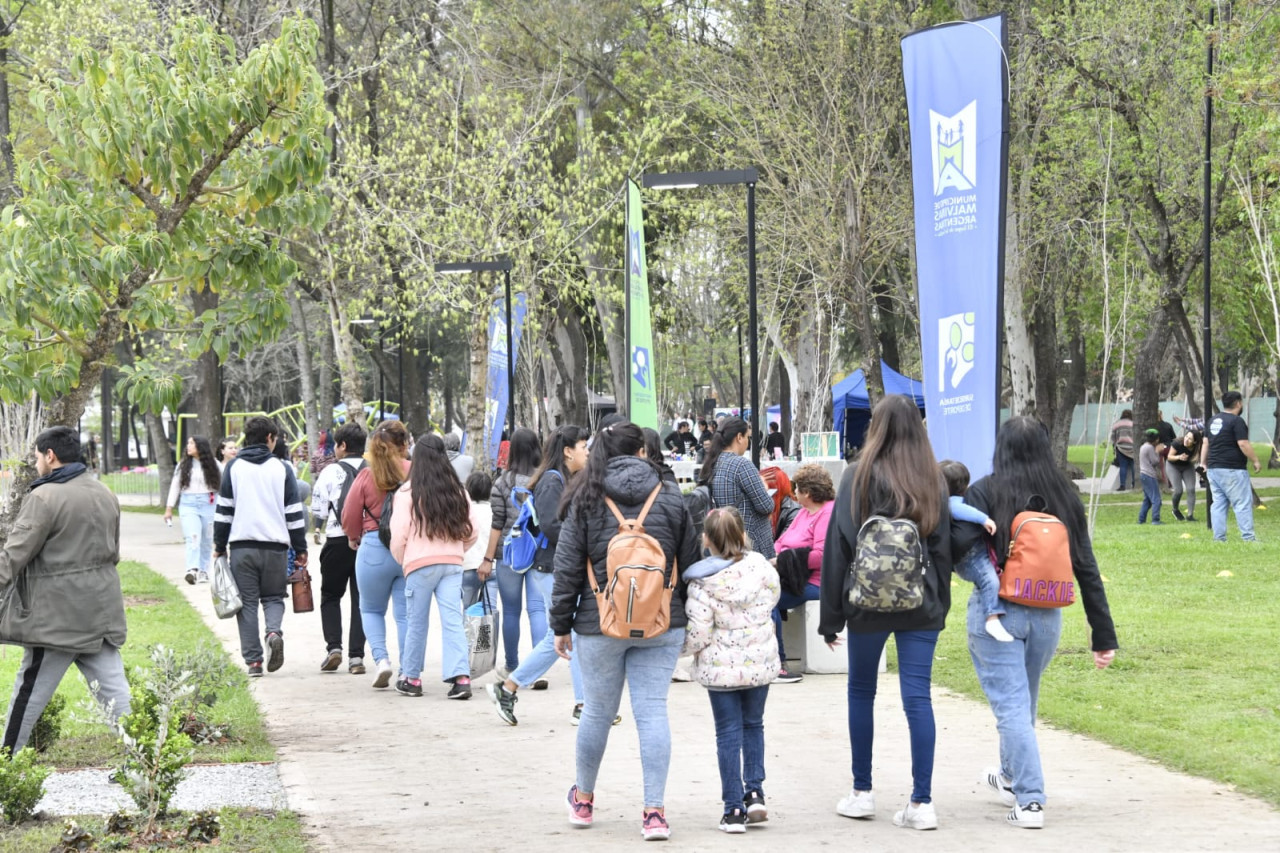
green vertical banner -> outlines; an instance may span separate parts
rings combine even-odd
[[[631,421],[639,426],[658,429],[656,397],[656,372],[653,355],[650,304],[644,242],[643,216],[640,187],[628,178],[626,214],[626,287],[627,343],[630,360],[630,374],[627,412]]]

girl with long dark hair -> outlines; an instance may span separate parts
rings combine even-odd
[[[563,425],[553,430],[544,444],[541,464],[531,479],[530,484],[541,531],[547,537],[548,546],[537,553],[533,567],[527,574],[544,602],[550,601],[554,578],[554,559],[562,525],[558,507],[567,485],[586,464],[588,454],[586,446],[589,432],[575,425]],[[506,679],[486,686],[486,690],[493,701],[499,717],[509,725],[517,725],[514,707],[519,689],[530,687],[537,690],[548,685],[543,677],[557,660],[553,634],[547,631],[534,649]],[[583,697],[580,669],[575,655],[569,661],[575,701],[573,724],[578,724]]]
[[[654,500],[644,523],[645,531],[659,542],[666,558],[666,583],[678,580],[678,572],[698,560],[699,550],[692,523],[679,488],[661,481],[654,467],[644,456],[644,434],[636,425],[622,421],[601,429],[595,436],[585,469],[569,483],[564,499],[568,508],[559,536],[550,617],[557,652],[566,659],[575,651],[582,666],[584,701],[576,748],[576,781],[566,797],[571,823],[583,827],[593,821],[594,787],[611,728],[616,717],[624,684],[628,687],[639,737],[644,783],[642,831],[646,840],[669,838],[670,830],[664,815],[664,798],[671,746],[666,697],[683,641],[686,623],[683,584],[677,582],[671,599],[669,630],[649,639],[619,639],[601,634],[597,602],[587,575],[589,562],[598,589],[607,582],[607,549],[619,525],[606,501],[612,501],[625,518],[635,519],[652,494]]]
[[[1001,642],[985,633],[985,614],[978,596],[971,596],[966,620],[969,651],[981,685],[997,718],[1001,766],[986,771],[985,782],[1010,810],[1006,822],[1020,828],[1040,828],[1044,825],[1045,784],[1034,727],[1041,676],[1056,652],[1062,625],[1062,608],[1032,608],[1012,601],[1001,602],[1007,612],[1001,621],[1014,641]],[[1035,498],[1036,508],[1055,516],[1067,526],[1072,567],[1089,626],[1095,667],[1102,670],[1113,662],[1118,643],[1099,569],[1093,554],[1084,509],[1077,491],[1055,463],[1048,430],[1034,418],[1016,416],[1003,424],[997,435],[992,474],[969,486],[965,502],[988,514],[996,524],[995,549],[1002,567],[1009,552],[1013,518]],[[957,535],[953,550],[963,555],[974,543]]]
[[[184,538],[187,570],[184,577],[188,584],[208,581],[208,571],[213,549],[213,524],[216,507],[216,498],[221,482],[219,467],[208,439],[201,436],[191,436],[187,441],[184,455],[173,476],[164,514],[166,523],[171,523],[174,505],[181,505],[179,516]]]
[[[519,666],[520,615],[523,608],[528,616],[532,643],[535,647],[542,639],[546,631],[546,607],[529,572],[518,572],[501,561],[502,542],[511,529],[519,511],[513,498],[514,489],[528,488],[543,459],[537,434],[526,428],[518,428],[512,436],[509,445],[507,469],[494,482],[490,500],[492,511],[491,530],[484,560],[477,571],[478,578],[483,582],[496,572],[502,605],[502,628],[504,648],[504,665],[498,669],[498,675],[504,679]]]
[[[374,688],[388,687],[394,671],[387,646],[386,611],[390,603],[397,627],[399,660],[403,662],[407,630],[405,591],[405,579],[400,565],[379,538],[378,529],[386,494],[400,487],[407,477],[410,464],[408,457],[409,433],[401,421],[388,420],[380,424],[369,437],[367,455],[369,464],[356,475],[343,506],[342,526],[352,549],[356,551],[356,572],[362,624],[376,667]]]
[[[407,630],[397,691],[408,696],[422,696],[421,672],[424,662],[431,600],[434,595],[443,635],[442,680],[452,684],[447,699],[467,699],[471,696],[469,661],[461,604],[462,557],[478,537],[468,495],[458,479],[440,435],[422,435],[414,445],[408,479],[395,493],[391,521],[391,555],[404,568]]]
[[[923,831],[937,828],[937,819],[930,797],[936,735],[930,692],[934,650],[950,607],[951,548],[947,491],[917,407],[904,395],[886,395],[874,409],[860,456],[844,473],[836,497],[822,562],[819,631],[833,648],[840,630],[848,629],[848,707],[853,779],[853,790],[836,805],[839,815],[862,819],[876,816],[872,784],[873,714],[880,656],[891,633],[895,637],[903,708],[909,726],[913,787],[908,805],[894,816],[894,824]],[[924,563],[923,604],[909,611],[884,613],[855,608],[845,597],[845,578],[855,554],[861,524],[873,515],[913,521],[930,556]]]

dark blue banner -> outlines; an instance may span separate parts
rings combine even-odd
[[[1004,44],[1006,31],[1003,14],[986,18],[943,25],[911,34],[902,40],[905,83],[910,124],[918,290],[925,401],[929,434],[936,456],[965,462],[975,479],[990,472],[999,415],[1001,352],[1008,94]]]
[[[507,322],[504,299],[498,299],[493,304],[490,316],[487,389],[484,426],[487,453],[491,462],[496,463],[499,453],[502,432],[506,425],[509,393],[507,350]],[[523,292],[513,296],[512,315],[512,366],[517,365],[520,339],[526,311],[526,297]]]

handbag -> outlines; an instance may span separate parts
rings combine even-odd
[[[494,669],[497,657],[497,641],[500,625],[498,612],[493,606],[487,583],[482,585],[479,600],[464,611],[464,626],[468,646],[470,675],[474,679]]]
[[[229,567],[228,555],[224,554],[214,560],[210,581],[211,594],[214,608],[218,617],[224,619],[233,617],[243,608],[243,602],[236,581]]]
[[[314,601],[311,580],[308,569],[298,567],[289,579],[291,584],[292,606],[294,613],[307,613],[314,611]]]

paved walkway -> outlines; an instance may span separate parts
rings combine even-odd
[[[974,783],[980,770],[994,762],[998,745],[993,718],[984,704],[935,691],[938,742],[933,792],[941,829],[927,835],[893,827],[892,816],[911,792],[907,733],[892,673],[883,677],[874,768],[879,811],[874,821],[855,821],[836,816],[834,805],[850,788],[844,676],[809,676],[800,684],[775,686],[767,710],[767,789],[772,819],[740,839],[717,832],[720,807],[713,724],[704,689],[694,684],[672,684],[670,703],[674,746],[666,802],[675,845],[684,850],[776,849],[813,850],[823,847],[881,851],[928,850],[932,853],[1013,847],[1028,851],[1280,851],[1280,813],[1223,785],[1179,774],[1080,736],[1044,728],[1040,737],[1050,794],[1045,831],[1019,831],[1004,826],[1005,810]],[[279,753],[279,769],[290,807],[301,814],[317,851],[462,850],[534,851],[631,849],[639,840],[640,770],[635,732],[625,703],[598,781],[596,826],[578,831],[567,824],[562,801],[573,776],[574,729],[569,724],[572,702],[566,666],[557,663],[547,692],[522,692],[515,729],[502,725],[481,693],[469,702],[445,701],[446,686],[430,679],[440,660],[436,637],[428,646],[426,696],[417,700],[370,688],[371,678],[318,672],[324,649],[317,613],[285,616],[286,662],[281,671],[251,683]],[[208,587],[183,584],[180,535],[154,515],[124,513],[123,558],[147,562],[186,593],[233,655],[239,658],[235,622],[217,620],[208,601]]]

